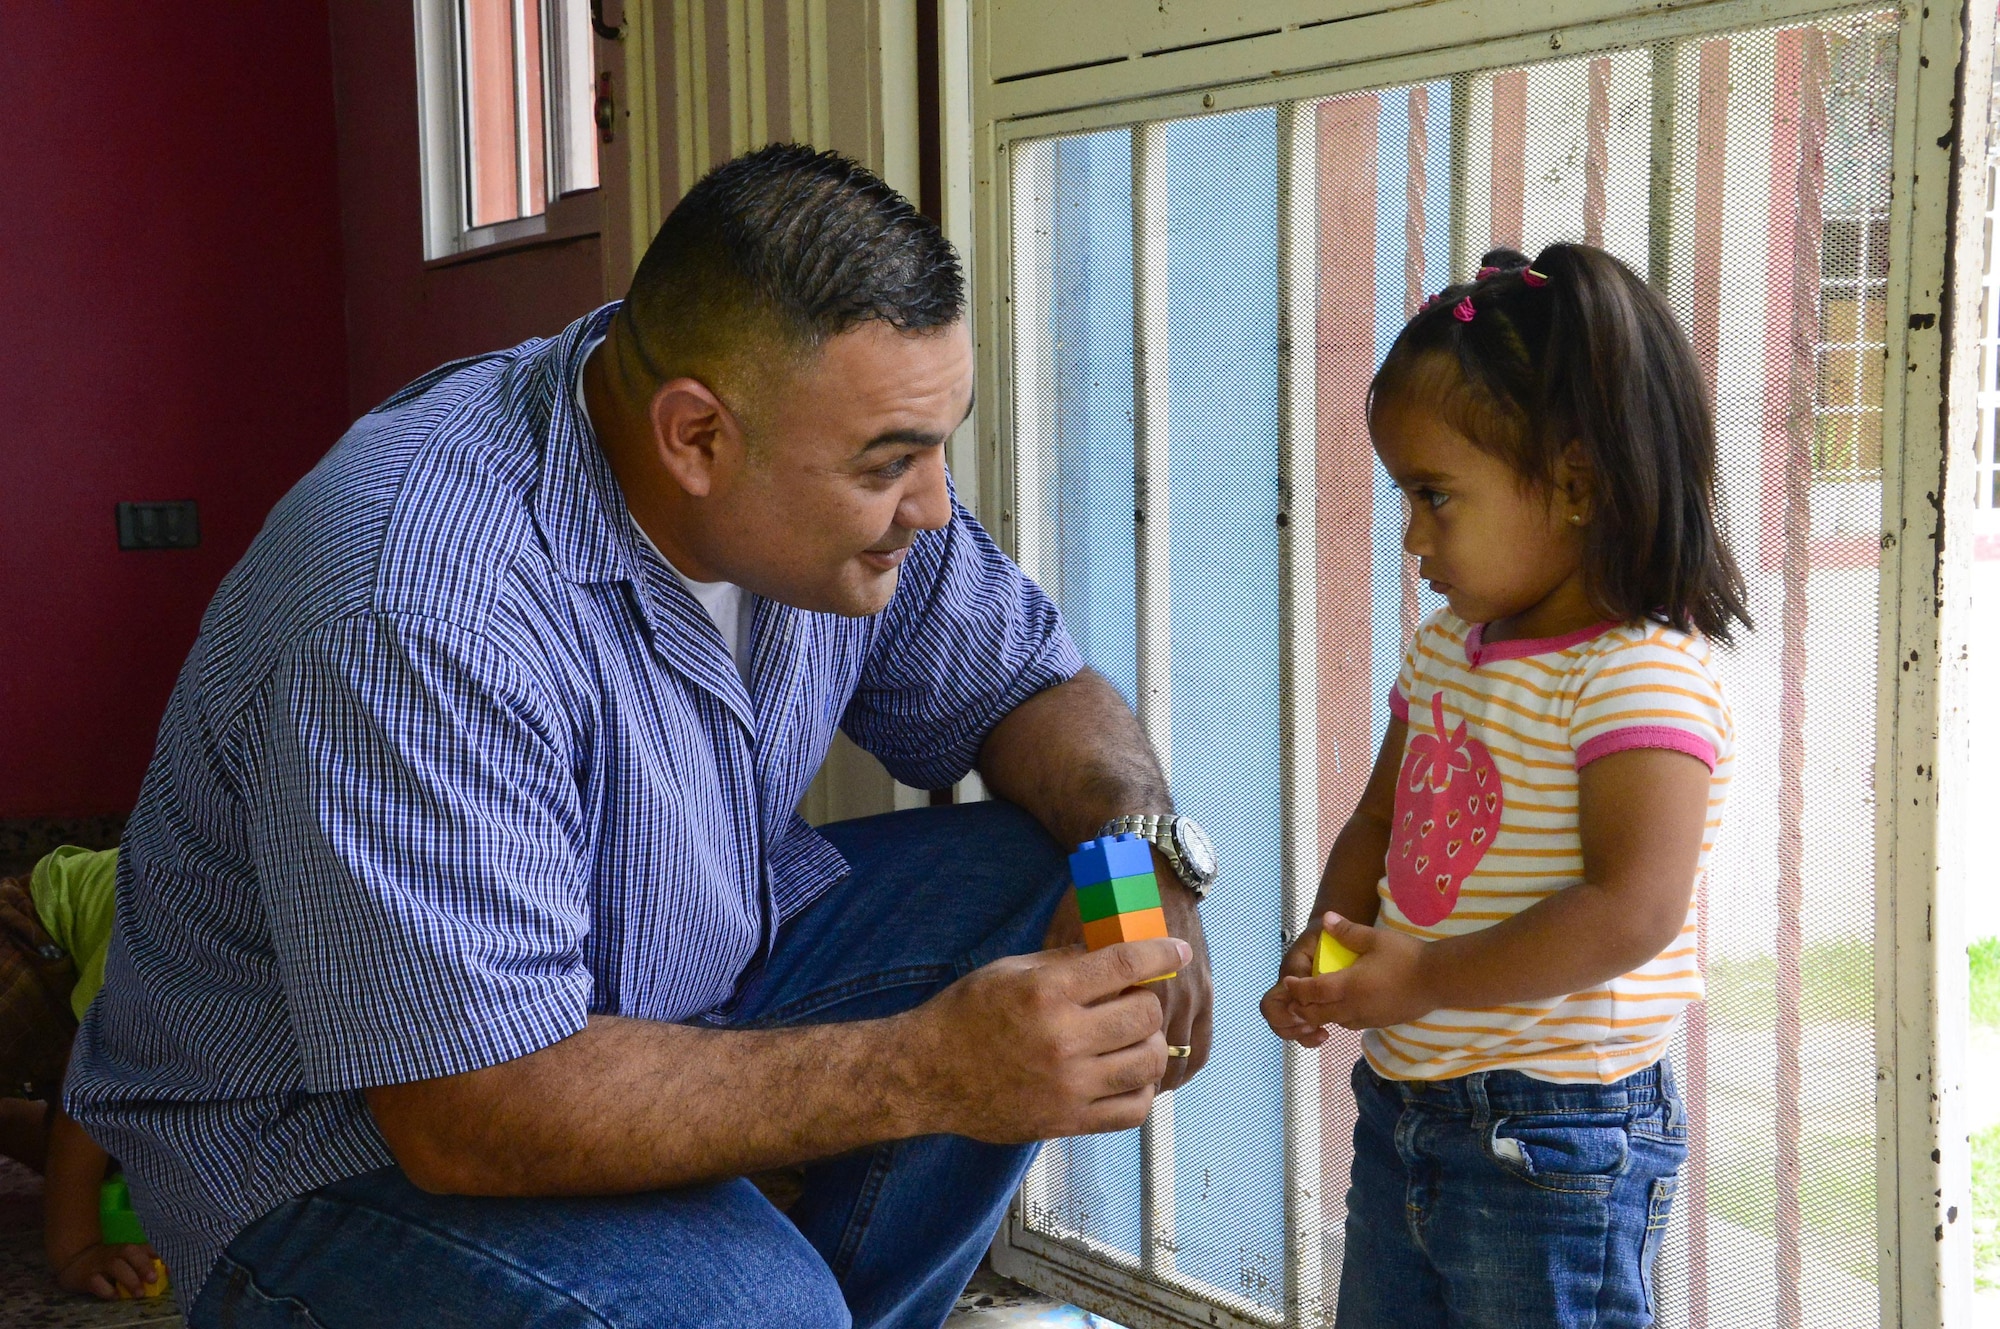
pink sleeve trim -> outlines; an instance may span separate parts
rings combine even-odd
[[[1392,685],[1388,695],[1388,709],[1392,718],[1408,723],[1410,710],[1408,699],[1403,696],[1399,685]]]
[[[1718,761],[1715,746],[1707,740],[1686,730],[1664,725],[1643,725],[1617,729],[1593,737],[1578,747],[1575,766],[1580,769],[1597,760],[1624,751],[1638,749],[1662,749],[1680,752],[1700,760],[1713,772]]]

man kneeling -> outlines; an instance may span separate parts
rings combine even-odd
[[[1206,1058],[1210,993],[1195,900],[1213,872],[1176,821],[1158,763],[1116,691],[1082,667],[1053,606],[951,497],[942,445],[971,408],[972,361],[958,261],[939,231],[876,178],[834,155],[778,146],[720,167],[677,206],[623,301],[585,316],[559,336],[439,369],[368,414],[284,500],[217,595],[171,701],[125,846],[105,989],[81,1029],[67,1093],[73,1116],[127,1166],[137,1208],[198,1326],[684,1325],[937,1326],[977,1261],[1040,1138],[1130,1127]],[[1062,851],[1122,816],[1146,816],[1173,937],[1083,954],[1074,941]],[[1002,801],[810,828],[794,813],[838,726],[914,787],[947,787],[976,767]],[[790,1216],[774,1210],[742,1176],[792,1162],[811,1165]]]

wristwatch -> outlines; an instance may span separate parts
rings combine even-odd
[[[1099,838],[1133,833],[1158,848],[1181,881],[1199,901],[1205,899],[1218,873],[1217,861],[1212,843],[1205,831],[1189,817],[1169,815],[1132,815],[1115,818],[1099,829]]]

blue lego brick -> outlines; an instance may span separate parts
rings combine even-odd
[[[1127,833],[1114,837],[1104,837],[1084,843],[1068,860],[1073,883],[1080,887],[1153,872],[1150,843],[1134,834]]]

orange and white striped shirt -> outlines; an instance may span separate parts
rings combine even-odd
[[[1443,610],[1420,626],[1391,700],[1391,711],[1409,724],[1377,924],[1428,940],[1482,930],[1583,879],[1578,803],[1579,770],[1600,757],[1635,748],[1665,748],[1697,757],[1712,771],[1710,800],[1697,877],[1706,870],[1732,768],[1735,729],[1704,640],[1654,623],[1604,624],[1558,638],[1483,644],[1480,629]],[[1679,938],[1651,962],[1588,992],[1488,1008],[1435,1011],[1416,1021],[1366,1032],[1362,1046],[1369,1063],[1384,1077],[1428,1080],[1504,1068],[1550,1081],[1610,1083],[1654,1063],[1663,1053],[1684,1006],[1702,995],[1693,903]]]

